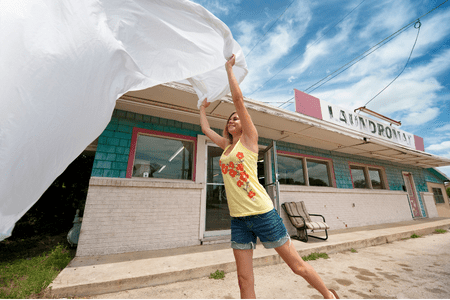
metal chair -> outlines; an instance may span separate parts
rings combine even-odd
[[[325,219],[323,215],[315,214],[309,214],[303,201],[299,202],[286,202],[281,205],[288,216],[291,223],[297,230],[297,236],[292,236],[292,238],[297,239],[304,242],[308,242],[308,234],[307,231],[308,229],[314,232],[314,230],[325,230],[326,238],[310,235],[309,236],[311,237],[323,240],[328,240],[328,234],[327,229],[330,229],[329,225],[325,223]],[[322,217],[323,222],[316,222],[311,220],[310,216],[315,216]]]

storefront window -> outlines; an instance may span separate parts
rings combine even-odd
[[[309,183],[310,186],[330,186],[329,181],[329,177],[328,164],[324,162],[313,161],[307,160]]]
[[[445,203],[444,196],[443,198],[442,190],[439,188],[432,188],[433,194],[435,201],[435,203]]]
[[[369,176],[372,184],[372,188],[375,189],[383,189],[380,172],[380,170],[373,169],[369,169]]]
[[[142,134],[137,135],[136,148],[132,176],[137,177],[162,178],[171,179],[192,179],[193,161],[193,155],[194,143],[191,141],[186,141],[168,138],[161,136],[153,136]]]
[[[283,151],[279,151],[279,154],[277,158],[278,165],[279,181],[280,184],[297,185],[320,186],[334,186],[331,182],[332,174],[332,169],[328,160],[324,159],[298,156],[294,156],[289,153],[285,153],[290,155],[290,156],[282,155]],[[306,175],[308,180],[304,180]]]
[[[277,160],[278,164],[279,182],[280,184],[301,185],[305,185],[304,175],[303,168],[303,163],[302,158],[298,158],[285,156],[278,156]]]
[[[359,167],[351,166],[351,173],[353,181],[354,187],[355,188],[366,188],[366,181],[364,171],[365,170],[361,167]]]
[[[354,188],[382,189],[387,189],[384,178],[385,178],[383,169],[371,167],[363,165],[350,165],[350,167],[353,183]]]

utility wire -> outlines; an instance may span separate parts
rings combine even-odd
[[[356,57],[352,60],[338,69],[331,73],[327,76],[317,82],[306,89],[305,88],[305,92],[311,92],[337,76],[366,57],[374,52],[392,40],[409,27],[410,23],[396,32],[381,41],[364,52],[360,55]],[[319,85],[317,84],[322,83]]]
[[[408,24],[394,33],[389,36],[367,50],[360,55],[356,57],[352,60],[341,67],[320,80],[304,90],[304,92],[311,92],[313,91],[334,78],[366,57],[386,44],[397,36],[402,32],[407,29],[410,24]],[[292,100],[294,96],[279,106],[280,107]]]
[[[397,31],[381,41],[354,59],[343,66],[304,90],[306,92],[311,92],[323,85],[343,72],[369,55],[390,41],[402,32],[407,29],[410,25],[415,24],[422,18],[435,10],[447,2],[449,0],[445,0],[445,1],[426,13],[403,27]],[[279,106],[280,107],[292,100],[294,96]],[[337,75],[331,76],[336,73]],[[312,89],[315,85],[316,87]],[[328,77],[333,76],[330,78]],[[322,83],[319,85],[317,84]]]
[[[272,25],[264,34],[253,47],[246,55],[246,59],[254,49],[261,41],[266,35],[274,26],[278,21],[284,14],[288,9],[296,0],[293,0],[286,8],[283,12]]]
[[[417,21],[414,26],[414,27],[418,29],[416,38],[413,46],[411,50],[410,54],[404,67],[400,73],[384,88],[379,92],[364,105],[364,107],[365,107],[380,94],[385,90],[402,74],[409,62],[415,47],[419,36],[421,24],[420,20],[417,20]],[[416,26],[417,24],[417,28]]]
[[[364,2],[367,0],[363,0],[340,20],[336,23],[330,28],[322,35],[306,48],[305,51],[317,43],[328,34],[328,32],[335,28],[335,27],[345,19]],[[259,90],[270,81],[285,69],[293,63],[296,59],[300,57],[303,53],[301,53],[295,57],[285,66],[269,79],[258,88],[251,93],[250,92],[249,96]]]

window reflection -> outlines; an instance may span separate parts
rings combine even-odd
[[[369,170],[369,176],[372,184],[372,188],[375,189],[383,189],[380,172],[380,170],[370,169]]]
[[[304,175],[303,170],[303,163],[301,158],[297,158],[285,156],[278,156],[277,159],[278,164],[279,182],[280,184],[301,185],[305,185]]]
[[[361,165],[350,165],[351,172],[354,188],[380,189],[388,189],[383,178],[385,178],[385,174],[383,173],[382,169]]]
[[[295,157],[282,155],[278,155],[277,160],[278,164],[279,182],[280,184],[299,185],[307,185],[304,175],[306,173],[308,177],[309,186],[333,186],[330,180],[331,176],[330,164],[326,161],[322,161],[318,159],[311,158]],[[306,167],[305,164],[304,166],[306,160]]]
[[[133,170],[133,177],[149,177],[156,178],[179,179],[192,179],[193,157],[193,142],[172,139],[161,137],[149,136],[140,134],[137,139],[136,149]]]
[[[311,161],[307,161],[308,171],[309,185],[312,186],[330,186],[329,182],[328,169],[328,164],[323,162]]]
[[[365,188],[367,187],[366,182],[364,171],[365,170],[361,167],[359,167],[351,166],[351,173],[353,181],[354,187],[355,188]]]

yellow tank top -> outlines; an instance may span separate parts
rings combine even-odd
[[[231,152],[227,155],[224,154],[230,146],[226,147],[220,159],[220,164],[224,181],[229,209],[231,217],[240,217],[261,214],[271,211],[274,207],[272,201],[263,186],[259,183],[257,175],[257,164],[258,154],[246,149],[239,140]]]

